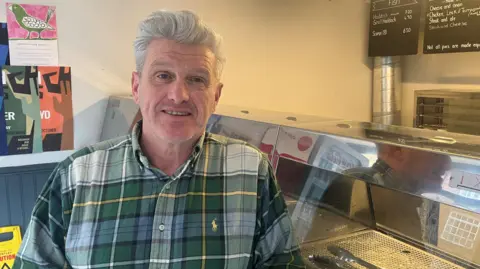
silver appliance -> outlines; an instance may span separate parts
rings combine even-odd
[[[428,129],[476,135],[480,135],[480,92],[451,90],[417,90],[415,93],[415,110],[414,127]]]

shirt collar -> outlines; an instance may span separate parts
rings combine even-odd
[[[143,120],[139,120],[133,127],[131,132],[131,136],[132,146],[134,154],[142,169],[146,167],[147,168],[151,168],[150,163],[147,158],[144,154],[141,148],[140,141],[142,134],[142,128]],[[187,161],[193,164],[198,158],[203,150],[205,141],[207,134],[208,133],[204,132],[195,145],[191,155]]]
[[[378,158],[376,162],[373,164],[372,168],[376,171],[382,173],[382,174],[387,172],[391,169],[389,165],[383,160],[379,158]]]

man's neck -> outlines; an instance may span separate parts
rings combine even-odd
[[[158,139],[152,134],[148,132],[147,133],[143,132],[140,140],[140,144],[143,152],[147,157],[150,163],[155,167],[159,169],[165,173],[170,176],[173,175],[178,168],[187,161],[193,150],[196,140],[188,141],[181,143],[176,144],[172,143],[159,143]]]

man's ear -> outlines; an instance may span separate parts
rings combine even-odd
[[[137,105],[139,104],[139,91],[140,75],[138,72],[134,71],[135,72],[132,72],[131,84],[132,90],[132,95],[134,100]]]
[[[215,102],[217,105],[221,96],[222,90],[224,85],[221,83],[220,82],[217,86],[217,88],[215,92]]]
[[[223,85],[222,83],[219,83],[216,88],[215,91],[214,101],[214,105],[213,105],[211,113],[214,113],[216,110],[219,100],[221,96]]]

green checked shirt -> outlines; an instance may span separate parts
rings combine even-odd
[[[267,159],[262,153],[243,142],[207,133],[200,139],[188,161],[171,177],[151,166],[141,150],[139,142],[141,121],[130,135],[98,144],[81,150],[59,164],[52,174],[37,201],[33,211],[31,220],[16,258],[13,268],[171,268],[212,268],[305,268],[293,235],[291,223],[284,200]]]

